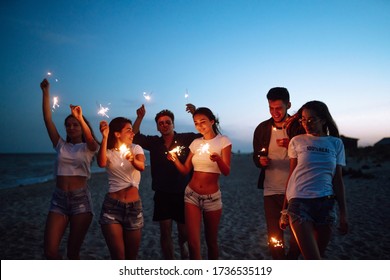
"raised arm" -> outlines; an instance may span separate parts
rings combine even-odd
[[[40,86],[42,91],[42,106],[43,116],[46,128],[51,141],[53,145],[53,147],[56,147],[58,142],[60,138],[60,136],[53,121],[52,122],[52,117],[50,103],[50,84],[47,79],[45,79],[41,82]]]
[[[140,132],[140,127],[143,119],[146,113],[146,111],[144,105],[141,106],[141,107],[137,109],[136,114],[137,112],[137,117],[132,127],[134,134],[136,134]]]
[[[93,136],[91,129],[84,119],[81,106],[78,106],[70,105],[71,112],[73,116],[77,119],[81,126],[85,140],[90,151],[96,151],[98,148],[98,144]]]
[[[105,121],[101,121],[100,124],[100,131],[103,137],[101,143],[98,153],[97,158],[97,162],[99,166],[100,167],[105,167],[107,163],[107,144],[109,131],[109,127],[107,122]]]

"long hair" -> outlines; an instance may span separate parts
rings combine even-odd
[[[82,115],[83,119],[89,128],[91,132],[91,134],[94,139],[97,143],[100,143],[97,139],[91,126],[88,120],[83,116]],[[71,117],[77,120],[72,114],[71,114],[67,116],[64,121],[64,125],[66,126],[66,124],[69,118],[71,118]],[[82,134],[82,142],[84,143],[86,142],[85,137],[83,132]],[[66,142],[70,142],[71,140],[69,136],[67,134],[66,136]]]
[[[214,123],[212,127],[215,134],[221,134],[220,132],[219,121],[218,119],[209,108],[205,107],[198,107],[193,114],[193,117],[198,114],[205,115],[210,121],[214,121]]]
[[[324,120],[325,120],[325,122],[322,128],[324,132],[328,135],[336,137],[340,137],[339,131],[337,126],[332,116],[331,115],[327,106],[324,102],[313,100],[315,101],[310,101],[304,104],[292,118],[293,118],[293,122],[295,122],[300,119],[301,119],[302,115],[302,111],[305,109],[308,110],[312,110],[316,114],[319,119]]]
[[[115,132],[121,132],[125,125],[129,123],[132,125],[131,119],[130,121],[129,119],[122,117],[116,117],[118,118],[114,118],[109,124],[109,132],[107,142],[107,149],[112,149],[115,147],[116,141]]]

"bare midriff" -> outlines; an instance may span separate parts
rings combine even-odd
[[[60,189],[67,192],[70,191],[74,191],[83,188],[87,186],[87,177],[83,176],[57,176],[56,181],[56,187]]]
[[[138,190],[138,188],[132,186],[124,189],[120,190],[116,192],[108,193],[108,196],[112,198],[120,201],[126,203],[138,201],[140,198]]]
[[[220,174],[216,173],[210,173],[206,172],[194,171],[192,178],[189,184],[189,187],[199,194],[203,195],[204,194],[211,194],[216,192],[219,190],[219,186],[218,182]]]

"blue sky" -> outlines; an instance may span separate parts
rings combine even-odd
[[[65,135],[62,122],[69,111],[68,104],[80,104],[99,138],[98,123],[103,118],[97,114],[99,104],[109,107],[109,120],[117,116],[125,116],[134,120],[136,109],[144,102],[148,113],[141,128],[144,133],[157,134],[153,118],[160,109],[171,109],[175,114],[177,132],[195,131],[191,117],[185,111],[185,103],[190,102],[198,106],[209,106],[220,119],[222,131],[232,139],[234,151],[251,152],[253,132],[257,124],[269,117],[268,104],[265,95],[272,86],[283,86],[289,89],[292,103],[291,114],[308,100],[321,100],[327,104],[343,135],[359,139],[359,146],[371,145],[390,134],[390,1],[383,0],[365,1],[298,1],[202,1],[31,1],[7,0],[0,3],[0,29],[2,41],[0,48],[1,137],[0,152],[53,152],[42,119],[40,81],[51,71],[52,94],[59,97],[61,106],[52,113],[61,135]],[[153,93],[148,103],[143,96],[144,91]],[[188,89],[189,99],[183,98]]]

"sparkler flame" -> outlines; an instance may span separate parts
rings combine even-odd
[[[58,106],[59,108],[59,99],[56,95],[54,98],[53,96],[53,102],[52,109],[55,110]]]
[[[204,143],[206,144],[201,144],[199,149],[197,149],[197,151],[199,154],[200,155],[204,154],[205,153],[210,154],[209,147],[210,149],[210,147],[209,143]]]
[[[179,156],[181,155],[181,151],[186,147],[183,146],[178,146],[169,151],[169,153],[175,153]]]
[[[99,115],[104,116],[108,118],[110,117],[106,114],[109,110],[109,108],[107,107],[103,107],[100,103],[100,108],[98,112]]]
[[[126,157],[127,154],[131,153],[129,148],[125,145],[127,144],[122,144],[119,148],[120,153],[122,158]]]
[[[186,93],[184,95],[185,99],[188,99],[189,97],[188,91],[186,88]]]
[[[283,242],[282,240],[279,240],[274,237],[271,237],[269,241],[269,244],[276,248],[277,247],[282,247],[282,248],[284,247]]]
[[[146,100],[146,101],[150,101],[151,99],[151,92],[150,94],[146,92],[143,92],[143,95]]]

